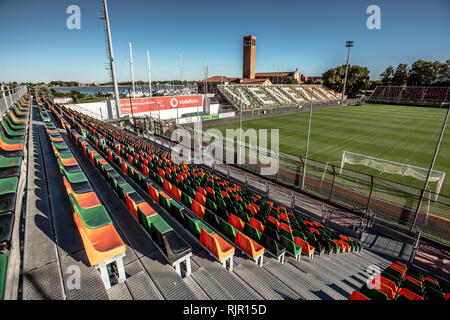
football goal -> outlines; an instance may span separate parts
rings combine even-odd
[[[340,169],[340,175],[345,164],[360,165],[369,167],[378,171],[381,173],[388,173],[403,176],[409,176],[419,180],[425,181],[428,173],[429,169],[419,167],[410,165],[387,160],[356,153],[344,151],[342,157]],[[445,172],[433,170],[432,171],[428,182],[437,182],[435,193],[439,194],[441,188],[445,177]]]

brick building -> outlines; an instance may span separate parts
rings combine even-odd
[[[318,77],[306,77],[299,72],[297,67],[296,71],[280,72],[263,72],[257,73],[255,72],[256,44],[256,37],[252,35],[243,36],[243,65],[242,78],[230,78],[223,76],[215,76],[202,80],[198,82],[198,88],[199,92],[213,93],[217,93],[217,85],[238,84],[259,84],[263,85],[293,83],[303,84],[308,78],[320,78]]]

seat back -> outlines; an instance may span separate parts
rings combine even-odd
[[[205,209],[205,207],[195,200],[192,200],[192,208],[191,206],[192,211],[196,214],[201,218],[204,219]]]
[[[372,300],[360,292],[356,290],[355,290],[349,298],[349,300]]]
[[[254,240],[258,242],[260,242],[259,241],[261,237],[261,233],[254,227],[247,223],[246,222],[243,231],[244,233]]]
[[[253,217],[251,217],[250,220],[249,224],[255,228],[260,232],[263,232],[264,230],[264,225],[257,219]]]
[[[224,220],[222,219],[220,219],[219,228],[219,230],[229,238],[233,240],[233,242],[236,236],[237,230],[236,228],[235,228],[230,224]]]
[[[423,297],[420,296],[416,294],[405,288],[400,288],[398,295],[403,295],[410,299],[411,300],[424,300]],[[398,296],[397,297],[398,299]]]
[[[238,230],[242,232],[243,232],[244,227],[244,223],[240,218],[233,214],[230,214],[229,217],[228,223],[230,224]]]
[[[200,242],[204,245],[216,256],[218,256],[219,252],[219,250],[217,242],[212,235],[207,232],[204,228],[201,228],[200,235]]]

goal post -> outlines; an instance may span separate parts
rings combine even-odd
[[[343,151],[339,174],[341,174],[345,164],[362,165],[376,170],[382,173],[396,174],[402,176],[409,176],[425,182],[429,169],[424,168],[387,160],[347,151]],[[437,182],[435,193],[439,195],[445,176],[445,172],[433,170],[432,171],[428,182]]]

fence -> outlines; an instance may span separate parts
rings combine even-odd
[[[430,106],[439,107],[443,103],[450,103],[450,87],[420,87],[408,86],[410,87],[402,86],[377,86],[375,90],[371,95],[368,100],[369,103],[383,103],[407,105]]]
[[[307,111],[309,111],[310,106],[310,102],[303,102],[305,103],[294,105],[286,105],[276,106],[268,108],[257,108],[246,110],[242,110],[242,121],[251,120],[255,120],[259,119],[296,113]],[[205,126],[215,126],[232,122],[239,121],[241,117],[240,111],[236,111],[234,117],[230,117],[221,119],[214,120],[210,120],[205,123]],[[342,102],[338,101],[329,101],[325,102],[313,102],[313,110],[317,110],[322,109],[340,106]],[[343,102],[347,104],[347,101]],[[229,109],[232,110],[237,110],[235,109]]]
[[[27,87],[25,86],[19,86],[11,88],[7,87],[9,86],[0,85],[0,91],[1,95],[0,102],[0,115],[2,115],[22,96],[27,92]]]
[[[425,191],[425,196],[420,208],[414,229],[412,225],[421,193],[421,189],[373,176],[346,169],[342,169],[338,166],[328,164],[279,152],[272,156],[268,155],[268,150],[245,143],[243,146],[245,158],[244,163],[235,165],[261,176],[261,169],[265,166],[259,159],[270,157],[279,162],[279,168],[275,175],[261,177],[258,181],[251,181],[250,185],[258,185],[259,189],[263,189],[265,185],[264,179],[268,179],[312,195],[358,213],[367,221],[376,219],[381,220],[400,229],[420,231],[423,235],[448,245],[450,244],[450,197],[429,191]],[[222,158],[217,157],[214,151],[213,156],[216,163],[226,163],[226,137],[221,142],[223,149]],[[174,127],[169,130],[163,130],[162,136],[170,140]],[[235,163],[237,158],[239,143],[238,141],[233,150],[228,150],[234,155]],[[254,164],[249,161],[249,155],[256,153],[258,161]],[[205,153],[207,144],[202,142],[203,153]],[[246,178],[237,176],[233,177],[244,182]],[[193,139],[185,145],[194,147]],[[193,128],[185,127],[192,132],[191,137],[194,137]]]

